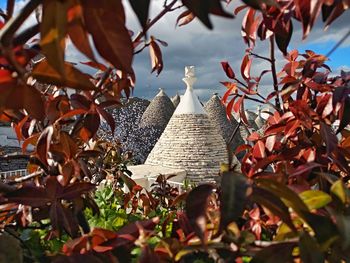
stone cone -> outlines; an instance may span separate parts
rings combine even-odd
[[[172,168],[182,169],[186,170],[187,178],[193,183],[202,183],[210,181],[214,181],[220,170],[220,164],[224,163],[228,163],[228,154],[225,141],[221,135],[219,128],[214,125],[200,103],[192,88],[193,79],[187,80],[185,77],[184,81],[188,84],[187,89],[178,106],[165,129],[160,138],[146,160],[145,164],[156,165]]]

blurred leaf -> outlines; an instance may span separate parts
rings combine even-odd
[[[318,209],[323,207],[330,203],[332,200],[331,196],[326,193],[322,191],[316,190],[308,190],[298,194],[310,210]]]
[[[282,263],[280,262],[287,263],[294,263],[293,254],[292,255],[293,250],[296,245],[295,243],[281,243],[277,244],[274,244],[264,248],[255,255],[250,263]]]
[[[299,245],[300,255],[302,262],[313,263],[319,263],[324,262],[324,257],[320,247],[314,238],[310,236],[307,232],[303,232],[300,237],[299,241]]]
[[[145,28],[147,24],[149,9],[150,4],[150,0],[129,0],[130,4],[138,19],[143,29],[144,28]]]
[[[333,184],[330,189],[331,193],[333,194],[341,200],[343,204],[345,204],[347,200],[347,192],[346,194],[347,189],[345,187],[344,182],[343,184],[342,180],[339,180],[334,183]]]
[[[208,203],[208,199],[214,189],[214,186],[210,184],[202,184],[190,191],[187,197],[186,202],[185,211],[190,223],[194,230],[196,234],[201,240],[203,244],[205,243],[206,221],[206,215]]]
[[[293,25],[291,20],[290,19],[287,23],[287,25],[283,26],[284,28],[284,30],[277,30],[275,33],[275,40],[280,51],[285,55],[287,55],[287,48],[290,42],[293,32]],[[286,27],[288,28],[285,28]]]
[[[220,0],[182,0],[182,3],[204,24],[207,28],[212,29],[213,27],[211,22],[209,18],[209,13],[229,18],[233,18],[233,15],[226,12],[225,11],[222,7],[221,2]]]
[[[67,15],[68,1],[58,1],[44,0],[43,3],[43,13],[41,25],[41,39],[40,43],[43,52],[47,58],[48,62],[60,75],[65,76],[65,64],[64,60],[65,48],[65,40],[67,29]]]
[[[86,75],[81,72],[77,69],[73,67],[70,63],[64,63],[65,71],[65,77],[62,76],[49,65],[45,59],[35,66],[32,72],[33,77],[39,81],[45,83],[62,87],[69,87],[74,89],[87,90],[95,90],[96,88]]]
[[[240,174],[233,172],[224,172],[221,179],[221,204],[220,208],[221,212],[220,223],[220,229],[223,230],[232,222],[235,222],[242,214],[244,210],[247,195],[247,191],[249,186],[246,179]]]
[[[253,190],[253,195],[252,193],[251,199],[255,202],[265,207],[266,208],[275,215],[279,217],[291,230],[296,231],[295,227],[291,219],[288,208],[277,196],[266,190],[262,188],[256,187]]]
[[[86,56],[93,61],[95,61],[95,57],[91,47],[89,41],[88,35],[84,24],[83,17],[83,12],[81,4],[78,0],[71,0],[72,3],[68,10],[67,16],[68,22],[68,34],[72,42],[77,49]]]
[[[273,0],[243,0],[244,3],[251,7],[255,9],[262,9],[265,5],[270,6],[274,6],[278,7],[278,5],[277,1]],[[244,7],[245,6],[241,7],[244,8]]]
[[[121,0],[110,0],[88,1],[84,0],[83,3],[83,7],[84,19],[87,30],[91,34],[97,50],[102,57],[111,63],[114,67],[127,73],[134,73],[131,66],[133,57],[133,47],[129,32],[125,26],[125,15],[123,6]]]

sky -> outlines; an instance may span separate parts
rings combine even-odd
[[[135,56],[133,64],[137,79],[134,96],[150,99],[155,96],[159,88],[163,88],[169,96],[173,96],[178,92],[183,95],[186,86],[182,81],[185,66],[193,64],[196,68],[196,73],[198,80],[195,86],[196,93],[203,101],[209,99],[214,92],[223,95],[226,89],[219,81],[228,81],[221,67],[220,61],[228,61],[234,70],[239,72],[241,61],[246,48],[241,36],[240,29],[244,11],[233,19],[228,19],[212,16],[211,17],[215,30],[209,30],[196,19],[186,26],[175,28],[176,18],[186,9],[179,9],[166,15],[148,32],[152,35],[168,43],[168,47],[161,47],[164,61],[164,68],[159,77],[151,73],[151,65],[148,49]],[[288,50],[297,49],[301,52],[310,49],[321,54],[326,54],[347,32],[350,19],[350,13],[348,10],[340,17],[325,31],[319,18],[307,39],[303,41],[302,39],[300,23],[294,22],[294,33]],[[350,70],[350,37],[331,56],[327,63],[333,70],[335,74],[341,70]],[[141,29],[127,1],[122,0],[126,9],[127,25],[129,29],[136,33]],[[66,53],[66,59],[73,62],[88,61],[85,57],[76,50],[69,44]],[[254,52],[268,57],[268,41],[263,42],[257,41]],[[162,8],[163,0],[153,0],[150,9],[150,18],[154,17]],[[268,68],[267,64],[257,59],[253,62],[252,73],[256,75],[261,71]],[[262,94],[268,94],[272,91],[271,79],[267,76],[261,83]],[[225,8],[229,12],[233,12],[234,8],[242,3],[238,0],[234,0]],[[284,62],[283,56],[278,52],[277,67],[281,67]],[[26,0],[17,0],[18,10],[23,6]],[[25,27],[35,22],[34,15],[26,22]],[[93,73],[90,69],[84,66],[80,66],[81,70]],[[0,6],[4,7],[6,1],[0,0]]]

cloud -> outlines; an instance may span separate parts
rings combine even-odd
[[[133,64],[136,73],[137,81],[134,95],[145,98],[153,98],[161,86],[171,96],[175,95],[177,91],[183,92],[186,86],[182,81],[185,65],[195,65],[198,80],[195,86],[201,99],[206,101],[216,91],[222,96],[226,89],[219,82],[227,80],[219,62],[224,60],[229,62],[237,74],[240,75],[240,66],[246,47],[241,37],[241,24],[244,12],[240,13],[234,20],[211,16],[214,26],[214,30],[208,30],[196,19],[186,26],[175,28],[176,18],[186,9],[182,8],[168,14],[151,28],[148,35],[153,35],[168,43],[169,47],[161,47],[165,66],[163,72],[158,76],[150,73],[151,69],[148,49],[135,56]],[[325,33],[320,18],[307,39],[302,42],[302,35],[301,24],[294,21],[294,33],[289,49],[299,49],[304,52],[305,46],[320,44],[329,45],[338,41],[348,29],[348,22],[350,18],[350,12],[346,12],[333,23]],[[138,22],[127,0],[122,0],[126,10],[127,26],[136,33],[141,29]],[[66,57],[69,61],[76,62],[88,60],[71,45],[70,41],[67,46]],[[258,59],[254,59],[252,70],[252,76],[258,76],[262,70],[270,68],[267,63]],[[263,42],[257,41],[254,52],[264,56],[269,56],[269,50],[268,41]],[[154,17],[162,8],[164,0],[151,0],[150,17]],[[262,80],[261,84],[264,94],[269,94],[272,90],[272,78],[267,74]],[[277,68],[281,69],[285,61],[281,53],[277,52]],[[24,25],[25,27],[37,22],[33,14]],[[18,11],[29,0],[16,1]],[[93,69],[79,64],[81,70],[93,73]],[[235,2],[226,8],[231,13],[239,2]],[[343,47],[350,47],[350,38],[344,43]],[[344,67],[349,67],[349,64],[345,63]]]

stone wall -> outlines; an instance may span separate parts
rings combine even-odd
[[[186,170],[188,179],[192,182],[197,183],[208,181],[213,181],[219,172],[221,163],[228,163],[228,156],[225,142],[218,128],[213,125],[206,114],[179,114],[172,117],[166,128],[155,146],[149,155],[145,163],[153,165],[161,165],[166,167],[182,169]]]

